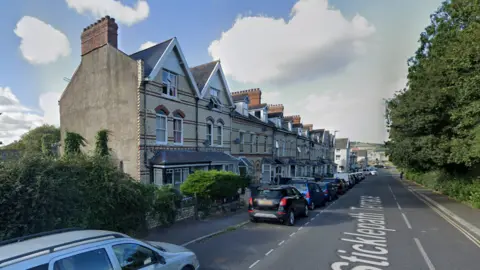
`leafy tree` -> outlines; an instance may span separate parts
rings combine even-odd
[[[103,156],[108,156],[109,154],[108,142],[110,134],[112,133],[108,130],[104,129],[97,132],[96,139],[95,153],[98,155]]]
[[[19,140],[12,143],[1,148],[3,149],[18,150],[25,151],[31,153],[45,153],[44,150],[51,149],[53,144],[60,142],[60,129],[52,125],[44,125],[29,131],[21,136]]]
[[[72,132],[68,132],[67,130],[64,145],[65,143],[65,155],[68,156],[75,155],[81,153],[81,147],[86,145],[86,140],[79,134]]]
[[[431,23],[420,36],[420,45],[415,54],[408,62],[408,85],[387,102],[387,121],[391,139],[386,144],[390,158],[398,166],[418,171],[443,170],[450,172],[464,173],[480,164],[480,92],[477,87],[480,83],[480,7],[480,0],[458,0],[444,2],[438,10],[430,17]]]

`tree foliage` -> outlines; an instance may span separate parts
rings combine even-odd
[[[196,195],[204,199],[217,200],[229,197],[232,197],[238,194],[239,189],[244,188],[248,185],[248,179],[230,172],[213,170],[209,171],[203,171],[199,170],[194,173],[189,175],[186,181],[182,184],[180,188],[183,193],[191,196]]]
[[[96,136],[95,153],[100,156],[108,156],[110,151],[109,150],[108,145],[109,137],[111,134],[112,133],[108,130],[104,129],[97,132]]]
[[[81,153],[81,147],[86,145],[86,141],[84,137],[83,137],[79,134],[72,132],[68,132],[67,130],[64,143],[65,145],[65,155],[68,156],[79,154]]]
[[[430,18],[430,24],[420,36],[420,45],[415,54],[409,61],[408,78],[408,85],[387,102],[387,121],[390,131],[390,140],[386,144],[390,158],[397,166],[419,171],[441,170],[463,173],[479,165],[480,159],[480,0],[455,0],[444,2],[441,6]]]
[[[1,148],[3,149],[18,150],[24,151],[30,153],[46,153],[51,154],[53,144],[60,142],[60,129],[52,125],[44,125],[29,131],[21,136],[19,140],[12,143]]]

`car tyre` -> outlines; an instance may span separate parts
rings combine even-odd
[[[303,214],[304,217],[308,217],[309,215],[309,209],[308,204],[305,204]]]
[[[258,221],[258,219],[253,217],[249,219],[251,220],[250,221],[253,223],[257,223]]]
[[[293,211],[291,210],[288,211],[287,219],[285,220],[285,224],[289,226],[293,226],[295,223],[295,215]]]

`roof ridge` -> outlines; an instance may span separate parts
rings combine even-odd
[[[174,39],[176,38],[174,37],[173,36],[172,38],[165,40],[154,45],[150,47],[137,51],[136,52],[129,55],[130,56],[132,56],[138,53],[146,51],[154,48],[160,45],[168,42],[169,43]]]

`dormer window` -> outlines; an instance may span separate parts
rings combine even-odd
[[[163,69],[162,76],[162,81],[163,85],[162,90],[163,94],[170,97],[177,97],[177,93],[178,81],[177,75],[168,71],[164,70]]]
[[[266,108],[261,111],[261,115],[260,119],[264,122],[267,122],[267,110]]]
[[[300,137],[302,134],[302,129],[300,128],[298,128],[297,133]]]
[[[246,103],[241,104],[243,105],[243,109],[242,111],[244,116],[248,116],[248,104]]]
[[[262,116],[261,115],[261,111],[255,111],[254,113],[255,117],[259,118],[260,120]]]
[[[288,122],[288,130],[291,131],[292,131],[292,123],[290,122]]]
[[[213,109],[220,109],[221,107],[221,103],[219,99],[217,98],[219,97],[211,96],[210,99],[210,107]]]
[[[277,117],[276,122],[277,127],[281,127],[281,120],[282,119],[278,118]]]
[[[211,97],[215,97],[219,98],[219,94],[220,90],[210,87],[210,95]]]

